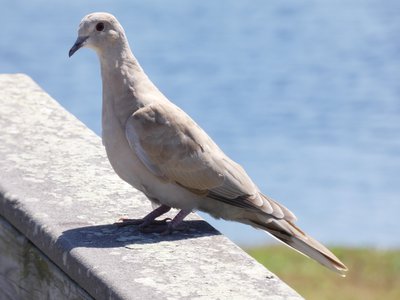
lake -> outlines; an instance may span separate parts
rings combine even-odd
[[[101,87],[98,61],[94,52],[83,49],[69,59],[67,54],[76,38],[78,25],[83,16],[93,11],[106,11],[114,14],[125,28],[133,51],[151,79],[175,103],[184,109],[200,124],[231,158],[242,164],[263,192],[288,206],[299,217],[298,225],[323,243],[386,248],[400,247],[400,234],[397,222],[400,209],[400,2],[392,0],[346,1],[217,1],[213,2],[187,1],[84,1],[2,1],[2,37],[0,41],[0,73],[26,73],[86,125],[100,135]],[[263,233],[243,225],[206,218],[240,245],[254,245],[273,241]]]

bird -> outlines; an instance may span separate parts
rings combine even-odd
[[[69,58],[81,48],[86,47],[95,51],[100,60],[102,83],[102,142],[111,165],[118,176],[145,195],[156,208],[141,219],[130,222],[144,228],[157,224],[163,228],[164,232],[171,233],[181,228],[184,218],[193,211],[202,210],[215,218],[239,222],[264,231],[295,250],[315,260],[329,269],[343,276],[348,269],[330,250],[295,225],[297,218],[288,208],[262,193],[246,172],[243,167],[228,157],[200,126],[180,108],[171,102],[154,84],[146,74],[132,52],[124,30],[117,18],[111,14],[103,12],[97,12],[86,15],[79,24],[78,37],[69,52]],[[180,210],[173,219],[155,220],[171,210],[171,207]]]

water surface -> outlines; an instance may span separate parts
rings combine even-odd
[[[49,93],[100,136],[101,89],[98,60],[92,51],[82,50],[68,60],[67,53],[75,40],[78,23],[83,16],[94,11],[107,11],[116,15],[125,28],[133,51],[150,77],[167,96],[186,111],[216,140],[223,150],[244,167],[263,191],[286,205],[297,214],[300,226],[325,243],[385,247],[400,247],[400,236],[397,221],[400,210],[400,84],[400,2],[392,0],[349,1],[218,1],[214,2],[184,1],[102,1],[72,2],[48,0],[34,1],[1,1],[3,30],[0,42],[0,73],[22,72],[31,76]],[[272,241],[261,232],[228,222],[211,222],[238,243],[250,245]]]

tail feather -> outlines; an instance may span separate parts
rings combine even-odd
[[[345,276],[345,273],[348,269],[333,253],[320,243],[302,231],[302,230],[292,223],[283,219],[275,220],[265,223],[259,221],[251,220],[252,225],[258,228],[263,229],[282,242],[304,255],[315,260],[331,270]]]

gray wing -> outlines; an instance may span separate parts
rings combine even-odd
[[[272,215],[277,218],[281,218],[287,215],[285,208],[260,193],[255,185],[240,165],[228,158],[202,129],[188,116],[182,110],[171,104],[151,104],[136,111],[128,120],[126,124],[126,137],[132,149],[147,168],[156,176],[177,184],[194,192],[231,205]]]

